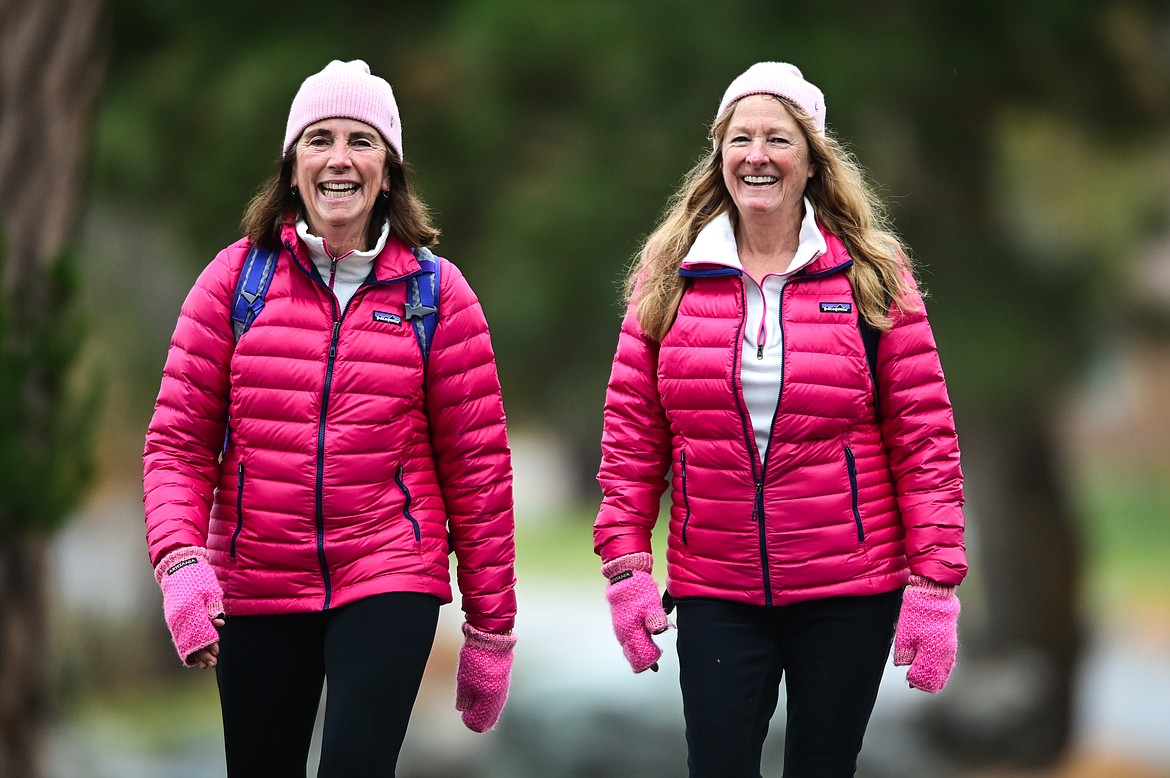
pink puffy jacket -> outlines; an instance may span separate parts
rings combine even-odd
[[[222,587],[229,616],[327,610],[378,593],[412,591],[452,600],[448,556],[454,550],[463,610],[474,627],[494,633],[512,629],[515,613],[512,478],[501,393],[487,325],[476,297],[456,267],[442,259],[439,319],[426,371],[412,327],[402,319],[408,275],[419,269],[411,251],[392,236],[342,316],[335,297],[319,279],[291,224],[283,230],[283,247],[262,314],[236,344],[228,308],[249,243],[244,239],[223,250],[202,273],[182,306],[144,448],[144,487],[147,539],[152,563],[180,546],[206,546]],[[225,452],[225,424],[231,428]]]
[[[732,268],[687,264],[681,272],[690,278],[675,322],[660,346],[643,336],[631,307],[623,322],[606,398],[600,481],[604,497],[595,525],[595,548],[604,560],[651,549],[650,538],[670,471],[671,505],[667,551],[667,589],[675,597],[710,597],[761,605],[781,605],[820,597],[882,593],[905,585],[910,571],[944,584],[958,584],[965,575],[962,478],[952,412],[933,337],[924,311],[895,315],[895,328],[880,335],[877,367],[883,423],[876,422],[873,388],[846,269],[853,263],[841,242],[826,232],[828,251],[790,279],[782,291],[781,313],[784,337],[783,383],[765,462],[761,463],[738,376],[746,312],[744,278]]]

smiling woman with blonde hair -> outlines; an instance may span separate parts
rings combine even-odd
[[[954,590],[966,573],[959,452],[947,389],[908,254],[858,165],[826,131],[824,94],[792,64],[762,61],[739,76],[727,88],[713,122],[711,152],[690,171],[626,279],[628,303],[606,396],[599,482],[604,493],[594,529],[616,636],[634,672],[656,669],[662,652],[652,638],[670,627],[666,615],[677,606],[679,668],[691,777],[755,778],[782,679],[786,687],[785,776],[852,776],[892,642],[911,687],[941,692],[955,660],[959,606]],[[670,486],[665,596],[654,582],[651,539],[662,493]]]

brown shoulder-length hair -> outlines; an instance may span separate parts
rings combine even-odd
[[[377,197],[373,207],[366,244],[371,247],[376,244],[384,222],[389,221],[390,232],[411,248],[430,246],[437,242],[440,232],[432,223],[428,207],[414,191],[411,184],[409,168],[392,149],[387,149],[386,167],[391,183],[389,195]],[[275,250],[280,247],[281,227],[290,213],[301,219],[308,218],[299,196],[292,193],[292,175],[295,146],[280,159],[277,171],[262,185],[250,202],[241,221],[241,230],[255,245]]]
[[[904,311],[916,306],[912,264],[908,250],[893,229],[886,210],[855,158],[831,134],[821,135],[815,132],[811,118],[789,101],[776,96],[802,128],[816,172],[806,186],[805,195],[812,201],[818,223],[844,243],[854,261],[848,272],[860,313],[873,327],[887,331],[892,325],[889,310],[891,302]],[[700,230],[725,211],[738,228],[738,215],[722,176],[722,142],[736,103],[732,104],[712,125],[713,146],[688,172],[667,205],[663,216],[632,262],[625,283],[626,298],[635,305],[640,327],[649,339],[660,342],[672,325],[686,285],[678,271]]]

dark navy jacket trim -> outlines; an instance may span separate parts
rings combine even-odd
[[[722,267],[703,270],[690,269],[680,267],[679,272],[679,276],[695,278],[710,277],[735,276],[742,275],[742,271],[738,269],[729,267]]]
[[[709,269],[691,269],[681,266],[678,272],[680,276],[692,278],[715,277],[742,275],[743,271],[739,269],[725,266]],[[822,277],[836,273],[848,268],[854,263],[851,258],[844,262],[831,268],[813,273],[804,271],[800,271],[793,276],[791,280],[796,280]]]
[[[850,258],[840,264],[828,269],[816,272],[810,272],[800,271],[792,277],[792,280],[798,280],[808,278],[818,278],[833,274],[849,268],[855,262]]]

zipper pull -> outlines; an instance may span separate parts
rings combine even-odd
[[[759,521],[760,514],[760,510],[762,506],[763,496],[763,482],[757,482],[755,492],[755,503],[752,516],[754,521]]]
[[[330,359],[336,357],[338,334],[341,322],[338,319],[334,324],[330,347],[329,355]]]
[[[757,355],[756,353],[757,360],[762,360],[764,357],[764,349],[763,345],[759,345],[757,351]]]

